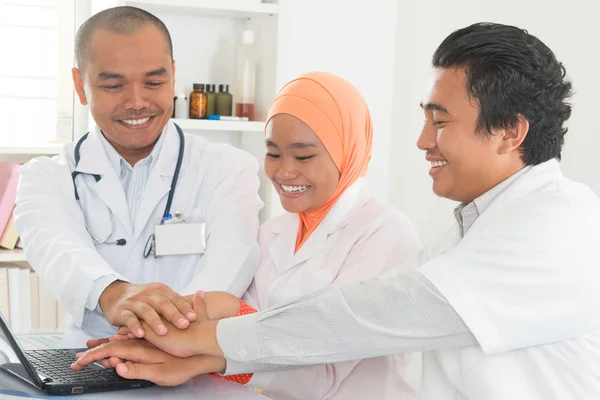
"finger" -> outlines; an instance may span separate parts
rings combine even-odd
[[[148,304],[168,321],[176,327],[180,329],[186,329],[189,325],[189,320],[184,317],[179,311],[177,307],[168,299],[164,297],[160,296],[153,296]],[[184,303],[189,307],[185,301],[181,300]]]
[[[208,314],[206,307],[206,303],[204,299],[205,291],[198,291],[193,294],[192,302],[194,311],[196,312],[198,321],[205,321],[209,319]]]
[[[171,386],[183,383],[178,380],[176,381],[168,381],[165,377],[164,365],[158,364],[143,364],[128,362],[119,364],[116,369],[117,373],[122,377],[128,379],[136,379],[147,380],[163,386]]]
[[[109,340],[110,341],[119,341],[135,339],[137,337],[131,333],[127,335],[120,335],[118,334],[110,337]],[[129,336],[130,335],[132,336]]]
[[[103,338],[99,339],[91,339],[86,342],[86,346],[89,348],[93,348],[101,345],[108,342],[109,340],[109,338]]]
[[[138,317],[142,320],[148,325],[159,335],[165,335],[168,331],[155,309],[150,305],[146,303],[142,302],[138,302],[133,305],[132,309],[136,315],[136,320],[140,328],[132,329],[131,325],[127,324],[130,328],[132,332],[134,332],[138,338],[142,337],[137,334],[136,329],[141,329],[145,333],[137,317]]]
[[[115,368],[114,365],[113,367],[109,361],[110,360],[103,359],[105,360],[101,360],[100,362],[104,368],[110,369],[111,368]]]
[[[171,298],[172,303],[176,306],[180,313],[186,317],[190,321],[196,320],[197,316],[195,311],[192,305],[181,296],[177,294],[175,297]]]
[[[131,341],[111,342],[89,350],[82,355],[76,362],[72,364],[71,368],[76,371],[81,370],[91,363],[98,361],[115,357],[126,360],[130,360],[135,362],[150,363],[162,361],[164,354],[149,343],[143,340],[129,340]]]
[[[141,326],[140,322],[137,315],[131,310],[122,310],[121,313],[120,319],[124,321],[125,324],[134,335],[138,338],[142,338],[144,335],[144,331]]]
[[[79,371],[83,369],[88,365],[92,363],[97,361],[101,361],[107,358],[104,354],[106,354],[105,345],[101,345],[82,353],[78,353],[76,356],[76,361],[71,365],[71,369],[75,371]]]
[[[193,307],[192,298],[193,298],[193,294],[191,294],[189,295],[183,296],[184,301],[189,304],[189,305]]]
[[[124,363],[125,361],[122,359],[118,357],[113,357],[115,356],[108,358],[108,363],[110,368],[115,368],[120,364]]]
[[[117,334],[122,335],[126,335],[131,332],[128,327],[124,325],[124,326],[119,327]]]
[[[171,354],[167,349],[169,349],[169,336],[165,337],[157,334],[153,329],[147,325],[145,321],[142,321],[142,325],[146,332],[144,340],[153,345]]]

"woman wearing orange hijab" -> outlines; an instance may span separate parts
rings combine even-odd
[[[262,259],[254,279],[243,300],[254,308],[263,309],[304,294],[332,285],[354,284],[370,280],[417,254],[420,248],[415,229],[405,216],[390,206],[382,204],[369,194],[360,178],[366,175],[372,147],[372,123],[368,107],[358,90],[344,79],[328,73],[316,72],[304,74],[283,87],[272,104],[267,120],[265,170],[279,196],[286,213],[262,224],[259,235]],[[412,399],[414,392],[403,376],[408,359],[407,354],[316,366],[295,370],[254,374],[246,384],[263,392],[267,397],[275,399]],[[369,259],[370,268],[363,268]]]
[[[265,171],[279,195],[282,206],[287,212],[262,224],[259,235],[262,260],[252,283],[242,300],[255,309],[264,309],[293,298],[332,285],[354,284],[370,280],[417,254],[420,248],[415,229],[405,216],[390,206],[382,204],[369,194],[360,178],[366,174],[372,147],[372,125],[368,107],[357,89],[341,78],[327,73],[314,72],[302,75],[283,87],[272,104],[266,124],[266,142]],[[229,376],[228,379],[247,385],[273,399],[412,399],[416,393],[404,378],[408,355],[397,355],[302,368],[294,370]],[[232,296],[220,292],[204,293],[205,306],[209,319],[246,313],[247,305]],[[178,383],[199,372],[198,366],[207,364],[199,359],[192,368],[184,366],[168,368],[179,380],[170,379],[164,367],[154,380],[152,374],[142,377],[163,384]],[[166,349],[159,341],[169,340],[168,335],[161,338],[149,332],[146,339]],[[306,324],[321,323],[307,320]],[[175,371],[187,371],[178,375]],[[122,345],[113,343],[114,348]]]

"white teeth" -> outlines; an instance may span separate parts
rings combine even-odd
[[[123,122],[130,125],[138,125],[143,124],[149,121],[150,117],[146,117],[146,118],[134,120],[125,120],[121,121]]]
[[[448,164],[448,162],[446,161],[432,161],[431,164],[432,167],[435,168],[444,166]]]
[[[307,191],[309,188],[309,186],[291,186],[281,185],[283,191],[287,192],[291,192],[298,193]]]

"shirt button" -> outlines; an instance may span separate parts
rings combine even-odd
[[[240,348],[242,349],[239,349],[238,353],[240,357],[246,357],[248,353],[246,349],[244,348]]]

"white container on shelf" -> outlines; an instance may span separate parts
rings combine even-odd
[[[234,97],[235,109],[235,116],[240,117],[246,117],[251,121],[255,120],[255,105],[257,54],[257,50],[255,44],[255,35],[253,30],[247,29],[242,32],[242,40],[238,50],[237,73],[237,83]]]
[[[177,98],[175,102],[175,118],[180,119],[184,119],[188,118],[188,104],[186,94],[182,92],[182,93],[177,94]]]

